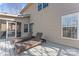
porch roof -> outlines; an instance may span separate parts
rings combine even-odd
[[[22,15],[16,15],[10,14],[0,13],[0,16],[10,17],[17,18],[28,18],[30,15],[27,14],[26,16]]]

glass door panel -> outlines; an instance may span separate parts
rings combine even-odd
[[[17,37],[21,37],[21,22],[17,22]]]
[[[15,35],[16,33],[16,23],[14,22],[8,22],[8,38],[11,38],[17,36]]]

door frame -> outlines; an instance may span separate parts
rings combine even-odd
[[[17,34],[16,29],[17,25],[15,21],[6,21],[6,26],[7,24],[6,31],[6,39],[12,38],[16,38],[16,34],[17,36],[16,32]],[[15,25],[15,36],[13,37],[8,37],[9,31],[8,32],[8,27],[9,23],[14,23]]]
[[[21,27],[22,23],[20,22],[16,22],[16,27],[17,25],[16,30],[16,37],[20,37],[21,37],[21,33],[20,34],[20,36],[18,36],[17,32],[18,34],[18,29],[17,26],[18,28],[18,23],[20,23],[20,29],[19,27],[20,31],[21,32],[21,29],[22,25]]]

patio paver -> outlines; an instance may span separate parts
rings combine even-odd
[[[15,46],[11,45],[10,41],[5,41],[5,38],[4,40],[0,40],[0,56],[79,56],[79,49],[74,48],[67,46],[61,45],[54,43],[53,43],[49,41],[48,40],[46,44],[44,44],[40,45],[28,50],[23,52],[24,53],[18,54],[17,55],[15,49],[14,51],[14,47]]]

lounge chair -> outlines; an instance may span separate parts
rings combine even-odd
[[[31,40],[26,41],[22,42],[19,42],[15,43],[15,49],[18,54],[22,52],[32,48],[36,46],[43,44],[42,43],[41,36],[42,38],[42,33],[37,33],[36,37],[31,39]]]
[[[23,37],[15,38],[12,40],[12,44],[14,44],[20,42],[26,41],[32,38],[32,32],[29,32],[27,36],[28,37]]]

